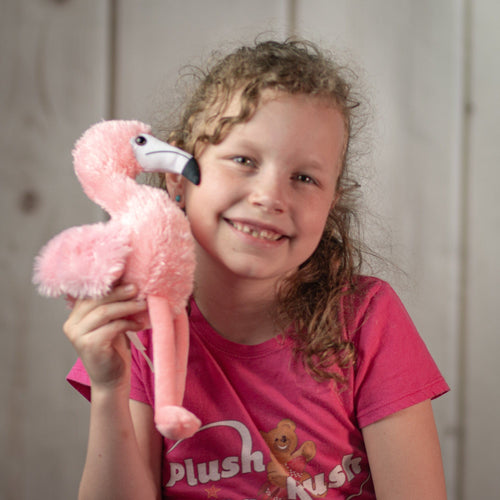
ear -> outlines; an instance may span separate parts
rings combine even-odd
[[[288,428],[292,431],[294,431],[296,427],[296,425],[292,420],[288,419],[284,419],[278,423],[278,429],[280,429],[280,431],[283,427]]]
[[[175,174],[167,173],[165,175],[165,179],[167,191],[171,199],[175,199],[176,196],[184,197],[184,181],[183,177],[179,174]]]

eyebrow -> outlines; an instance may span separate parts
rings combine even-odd
[[[236,137],[232,139],[231,146],[229,146],[235,148],[239,148],[256,149],[257,146],[258,147],[253,141],[246,138],[236,138]],[[222,141],[227,143],[228,145],[229,141]],[[230,137],[228,135],[228,137],[226,139]]]

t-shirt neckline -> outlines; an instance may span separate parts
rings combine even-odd
[[[191,327],[198,336],[218,350],[230,355],[238,357],[255,358],[274,353],[289,346],[291,342],[289,336],[279,334],[275,337],[258,344],[253,345],[241,344],[227,339],[220,335],[209,323],[203,315],[198,307],[193,297],[190,301],[190,323]]]

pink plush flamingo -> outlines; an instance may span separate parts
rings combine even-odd
[[[186,373],[188,348],[188,322],[185,308],[192,289],[195,261],[193,240],[188,222],[184,214],[163,190],[136,183],[135,179],[140,172],[153,171],[180,173],[195,183],[199,183],[199,172],[195,160],[188,154],[150,136],[150,127],[138,121],[103,121],[90,128],[76,144],[73,154],[75,171],[87,196],[108,212],[111,218],[108,222],[70,228],[53,238],[41,251],[35,262],[34,283],[38,285],[40,293],[49,296],[66,295],[77,298],[92,297],[97,298],[106,295],[117,281],[136,284],[140,296],[147,300],[150,323],[153,331],[153,344],[155,391],[155,421],[160,433],[172,439],[179,439],[191,436],[200,427],[200,421],[191,413],[182,407]],[[130,333],[131,340],[137,345],[138,339]]]

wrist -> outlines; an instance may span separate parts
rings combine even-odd
[[[103,384],[91,383],[91,399],[93,403],[104,403],[108,402],[112,404],[116,404],[120,402],[125,402],[128,404],[130,393],[130,386],[128,383],[118,384]]]

